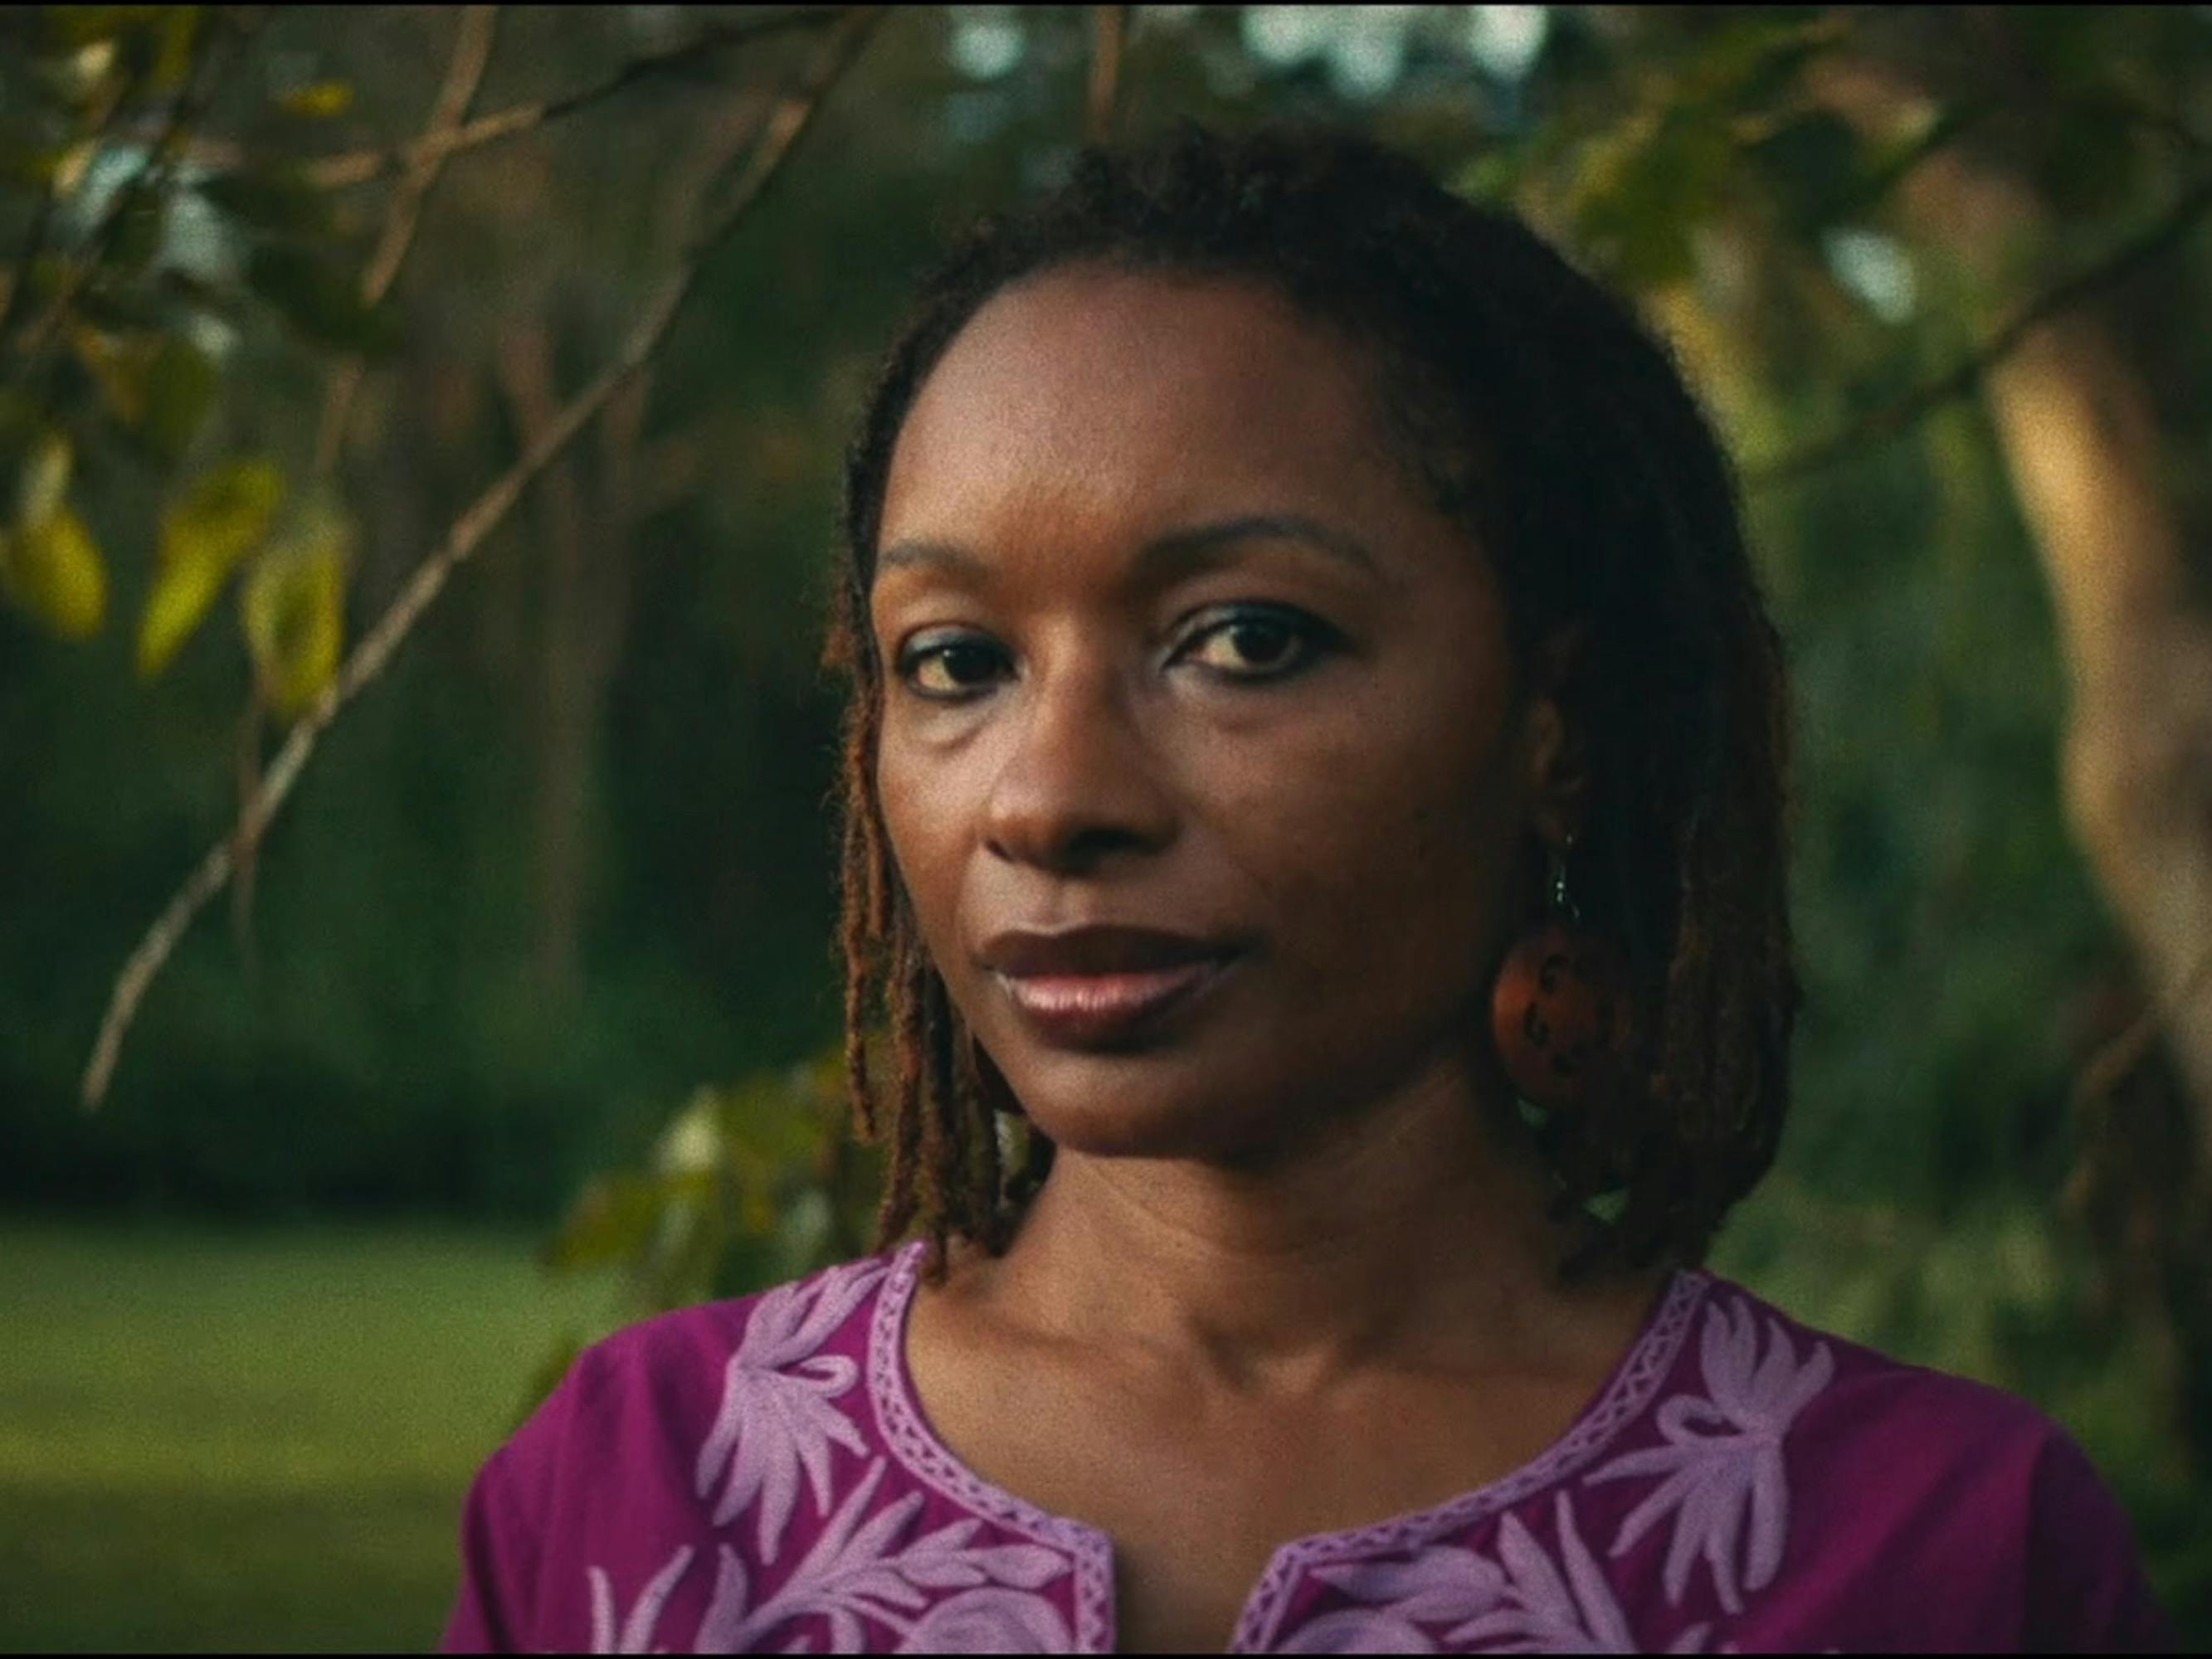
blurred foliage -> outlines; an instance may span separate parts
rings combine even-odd
[[[561,1221],[546,1260],[566,1273],[617,1270],[619,1317],[759,1287],[866,1248],[873,1166],[839,1128],[831,1042],[833,693],[815,665],[842,444],[915,272],[963,218],[1065,175],[1077,148],[1087,50],[1083,9],[906,8],[887,21],[791,170],[720,258],[631,415],[614,411],[535,491],[333,734],[262,852],[251,910],[191,934],[146,1003],[104,1116],[87,1123],[67,1103],[112,975],[194,855],[228,830],[264,715],[293,719],[326,687],[354,617],[380,615],[453,516],[610,354],[672,252],[683,192],[736,151],[805,44],[781,35],[684,58],[684,42],[762,12],[721,7],[506,10],[477,110],[533,109],[656,53],[684,66],[447,163],[392,296],[371,306],[362,278],[398,168],[355,188],[318,182],[320,161],[386,153],[419,132],[453,47],[450,20],[411,9],[9,8],[0,29],[0,1192],[15,1199],[265,1213],[440,1208]],[[2076,1121],[2072,1079],[2138,1002],[2126,953],[2069,842],[2054,778],[2064,679],[2044,585],[1988,420],[1970,398],[1750,507],[1760,570],[1790,650],[1799,742],[1794,885],[1808,999],[1783,1164],[1729,1233],[1718,1261],[1816,1323],[2027,1393],[2075,1427],[2128,1499],[2167,1601],[2197,1641],[2212,1640],[2212,1398],[2189,1394],[2205,1275],[2143,1264],[2187,1219],[2177,1085],[2154,1057],[2091,1121]],[[2162,215],[2212,164],[2212,25],[2201,8],[1903,8],[1139,7],[1122,70],[1125,127],[1312,114],[1374,132],[1473,197],[1510,202],[1589,267],[1635,292],[1684,359],[1750,475],[1950,369],[2012,305]],[[2109,308],[2178,458],[2212,444],[2212,341],[2199,315],[2212,264],[2200,236],[2128,278]],[[1912,221],[1898,199],[1916,170],[1949,153],[2017,178],[2038,216],[1996,247]],[[1846,121],[1820,92],[1838,66],[1901,87],[1887,122]],[[2212,473],[2176,462],[2172,502],[2199,550],[2212,544]],[[335,453],[318,442],[333,381],[368,362]]]
[[[17,436],[0,458],[17,482],[11,511],[0,523],[0,589],[27,613],[64,637],[88,638],[104,623],[110,556],[69,495],[73,454],[86,455],[88,491],[101,487],[101,466],[138,466],[165,495],[158,574],[140,616],[139,672],[157,675],[240,569],[240,629],[266,703],[282,717],[297,715],[331,678],[342,641],[343,511],[325,490],[311,520],[270,543],[271,510],[229,516],[226,534],[191,534],[209,501],[249,475],[261,490],[281,476],[267,457],[228,458],[199,478],[180,476],[210,455],[204,434],[240,329],[274,315],[319,347],[361,350],[395,344],[390,318],[366,304],[356,272],[363,250],[327,192],[298,182],[289,161],[318,120],[350,107],[350,83],[330,80],[277,93],[253,125],[254,144],[228,168],[192,159],[210,93],[258,27],[251,12],[198,6],[11,8],[0,26],[0,222],[23,228],[0,304],[0,349],[6,368],[0,423]]]
[[[643,1168],[602,1173],[590,1180],[540,1252],[543,1266],[560,1276],[618,1270],[617,1315],[623,1322],[783,1283],[865,1254],[871,1246],[882,1172],[878,1149],[856,1145],[848,1125],[842,1043],[814,1060],[724,1088],[700,1087],[660,1133]],[[583,1340],[573,1331],[553,1347],[532,1378],[514,1420],[519,1424],[564,1376]]]

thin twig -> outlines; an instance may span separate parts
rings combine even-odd
[[[699,279],[707,257],[723,243],[766,188],[835,84],[856,56],[882,9],[849,8],[793,89],[779,101],[741,179],[688,246],[684,259],[649,300],[615,360],[565,406],[556,419],[456,520],[375,624],[358,641],[313,706],[295,724],[253,796],[241,810],[237,835],[226,835],[212,846],[141,942],[118,978],[81,1087],[85,1109],[97,1109],[113,1073],[122,1038],[146,990],[198,913],[229,878],[234,842],[257,842],[288,797],[319,738],[342,709],[382,672],[397,648],[462,562],[471,556],[501,522],[530,483],[561,455],[617,393],[635,379],[660,348]]]
[[[2132,274],[2180,241],[2212,208],[2212,177],[2195,183],[2153,226],[2036,298],[1948,370],[1896,398],[1844,423],[1841,429],[1778,460],[1745,470],[1749,488],[1765,489],[1795,481],[1905,430],[1948,402],[1967,392],[2045,322]]]
[[[630,60],[599,82],[556,98],[492,112],[437,136],[427,135],[397,148],[364,149],[327,155],[304,163],[301,176],[316,186],[335,189],[354,185],[528,131],[595,104],[643,79],[686,68],[699,58],[797,27],[824,27],[838,21],[849,9],[816,6],[796,9],[764,18],[745,18],[714,24],[681,45]]]
[[[464,123],[489,60],[499,11],[497,5],[471,5],[461,9],[447,75],[434,103],[421,143],[434,145]],[[362,277],[361,294],[364,306],[374,307],[389,292],[407,256],[422,210],[445,161],[445,153],[434,151],[413,166],[389,198],[384,230]],[[359,354],[349,354],[337,364],[326,389],[318,434],[314,469],[317,476],[326,476],[334,466],[364,368]]]
[[[2164,1004],[2154,995],[2130,1024],[2099,1048],[2081,1070],[2072,1095],[2077,1112],[2112,1089],[2140,1063],[2164,1024],[2182,1013],[2198,992],[2212,985],[2212,950],[2203,954]]]
[[[1120,94],[1121,71],[1127,40],[1130,9],[1125,5],[1100,4],[1091,8],[1092,46],[1087,86],[1086,137],[1093,144],[1107,144],[1114,137]]]
[[[448,67],[425,124],[426,137],[449,131],[465,119],[489,63],[499,12],[496,5],[472,5],[461,9]],[[412,169],[388,198],[384,229],[360,282],[362,305],[374,307],[389,291],[406,258],[422,208],[444,161],[434,156]],[[314,477],[325,478],[335,468],[365,367],[358,352],[340,356],[325,386],[313,462]],[[249,972],[253,961],[252,926],[256,848],[242,836],[234,846],[233,929]],[[236,778],[240,808],[258,788],[261,774],[262,697],[257,686],[249,690],[241,719]]]

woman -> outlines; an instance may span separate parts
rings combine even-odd
[[[2119,1512],[2074,1444],[2028,1405],[1810,1330],[1693,1264],[1777,1146],[1796,994],[1785,910],[1781,660],[1747,562],[1723,458],[1674,371],[1625,311],[1508,218],[1457,202],[1406,161],[1348,137],[1187,131],[1149,150],[1089,156],[1051,200],[977,230],[930,284],[881,377],[848,468],[848,565],[834,644],[855,682],[845,763],[848,1054],[860,1125],[892,1146],[880,1255],[761,1295],[654,1319],[596,1346],[476,1482],[449,1645],[766,1650],[1443,1650],[2147,1647],[2165,1639]],[[886,1007],[893,1063],[874,1078],[860,1036]]]

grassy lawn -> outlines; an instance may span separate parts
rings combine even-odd
[[[458,1507],[473,1469],[506,1432],[525,1381],[562,1328],[596,1333],[609,1303],[605,1284],[551,1284],[538,1274],[526,1239],[414,1229],[226,1233],[0,1222],[0,1649],[428,1649],[434,1644],[454,1588]]]

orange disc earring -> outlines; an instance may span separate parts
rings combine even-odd
[[[1516,943],[1504,959],[1494,985],[1492,1012],[1494,1045],[1507,1077],[1522,1098],[1548,1113],[1572,1115],[1601,1104],[1620,1087],[1632,1049],[1633,1007],[1626,957],[1614,943],[1585,928],[1567,890],[1565,854],[1571,847],[1549,850],[1548,914]]]

